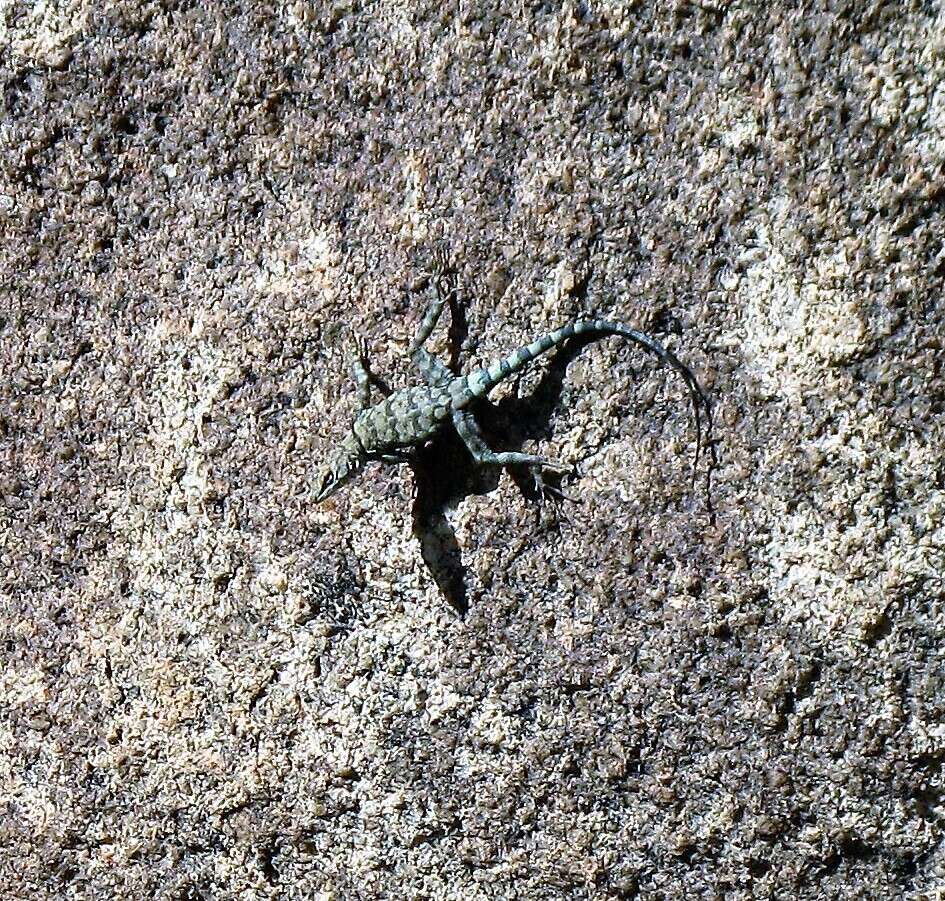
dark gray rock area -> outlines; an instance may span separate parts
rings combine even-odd
[[[933,899],[945,897],[945,294],[945,14],[932,2],[692,3],[108,2],[11,0],[0,5],[0,899]],[[423,450],[411,466],[373,466],[321,507],[311,504],[313,470],[348,426],[356,403],[347,363],[354,330],[369,339],[375,371],[396,388],[417,381],[405,352],[429,298],[428,265],[439,247],[454,261],[462,299],[451,330],[464,367],[481,365],[578,315],[607,315],[653,333],[693,367],[714,401],[712,441],[693,474],[695,430],[682,381],[652,357],[614,338],[551,355],[496,392],[479,417],[495,447],[542,453],[576,467],[561,483],[571,503],[541,504],[526,473],[474,472],[455,437]],[[449,360],[445,322],[429,346]]]

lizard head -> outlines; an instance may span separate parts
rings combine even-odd
[[[315,502],[319,503],[333,494],[355,475],[363,466],[366,460],[364,452],[353,433],[349,433],[338,446],[334,452],[316,472],[315,477]]]

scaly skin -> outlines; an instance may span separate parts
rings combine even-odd
[[[405,462],[407,450],[424,444],[450,423],[454,426],[475,460],[480,464],[517,465],[563,470],[568,468],[536,455],[510,452],[494,453],[484,441],[469,407],[537,357],[577,336],[586,335],[598,336],[619,335],[650,350],[677,371],[685,381],[693,404],[697,433],[696,460],[701,446],[701,408],[709,409],[707,398],[692,372],[677,357],[648,335],[620,323],[602,319],[576,320],[520,348],[489,366],[457,377],[422,347],[438,320],[451,286],[440,271],[436,274],[436,296],[411,347],[411,355],[428,384],[399,390],[374,406],[368,406],[370,377],[363,343],[359,343],[355,374],[364,407],[355,419],[352,428],[317,475],[316,503],[325,500],[352,478],[368,461]]]

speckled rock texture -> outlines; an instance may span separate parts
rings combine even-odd
[[[0,30],[0,899],[322,899],[932,899],[945,897],[945,377],[945,12],[937,2],[691,3],[118,2],[1,0]],[[313,470],[350,422],[356,399],[346,360],[354,330],[369,339],[375,371],[397,388],[417,379],[404,355],[428,298],[425,273],[437,247],[450,254],[462,292],[454,333],[463,366],[480,365],[576,315],[608,315],[654,333],[694,368],[714,400],[712,444],[693,477],[694,428],[681,381],[655,359],[613,338],[547,358],[497,392],[479,416],[494,446],[542,453],[575,465],[564,507],[538,503],[526,473],[474,472],[455,438],[443,438],[408,467],[373,466],[325,505],[311,504]],[[445,326],[430,345],[449,359]]]

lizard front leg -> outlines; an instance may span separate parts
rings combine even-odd
[[[371,404],[371,379],[367,355],[367,347],[365,339],[358,335],[354,335],[354,351],[351,364],[353,377],[356,383],[358,400],[361,409],[367,409]]]
[[[354,334],[353,339],[354,350],[351,363],[353,376],[356,384],[358,400],[361,409],[366,409],[371,406],[371,388],[373,384],[385,397],[390,395],[390,390],[377,379],[370,370],[368,345],[366,339],[362,336]]]

